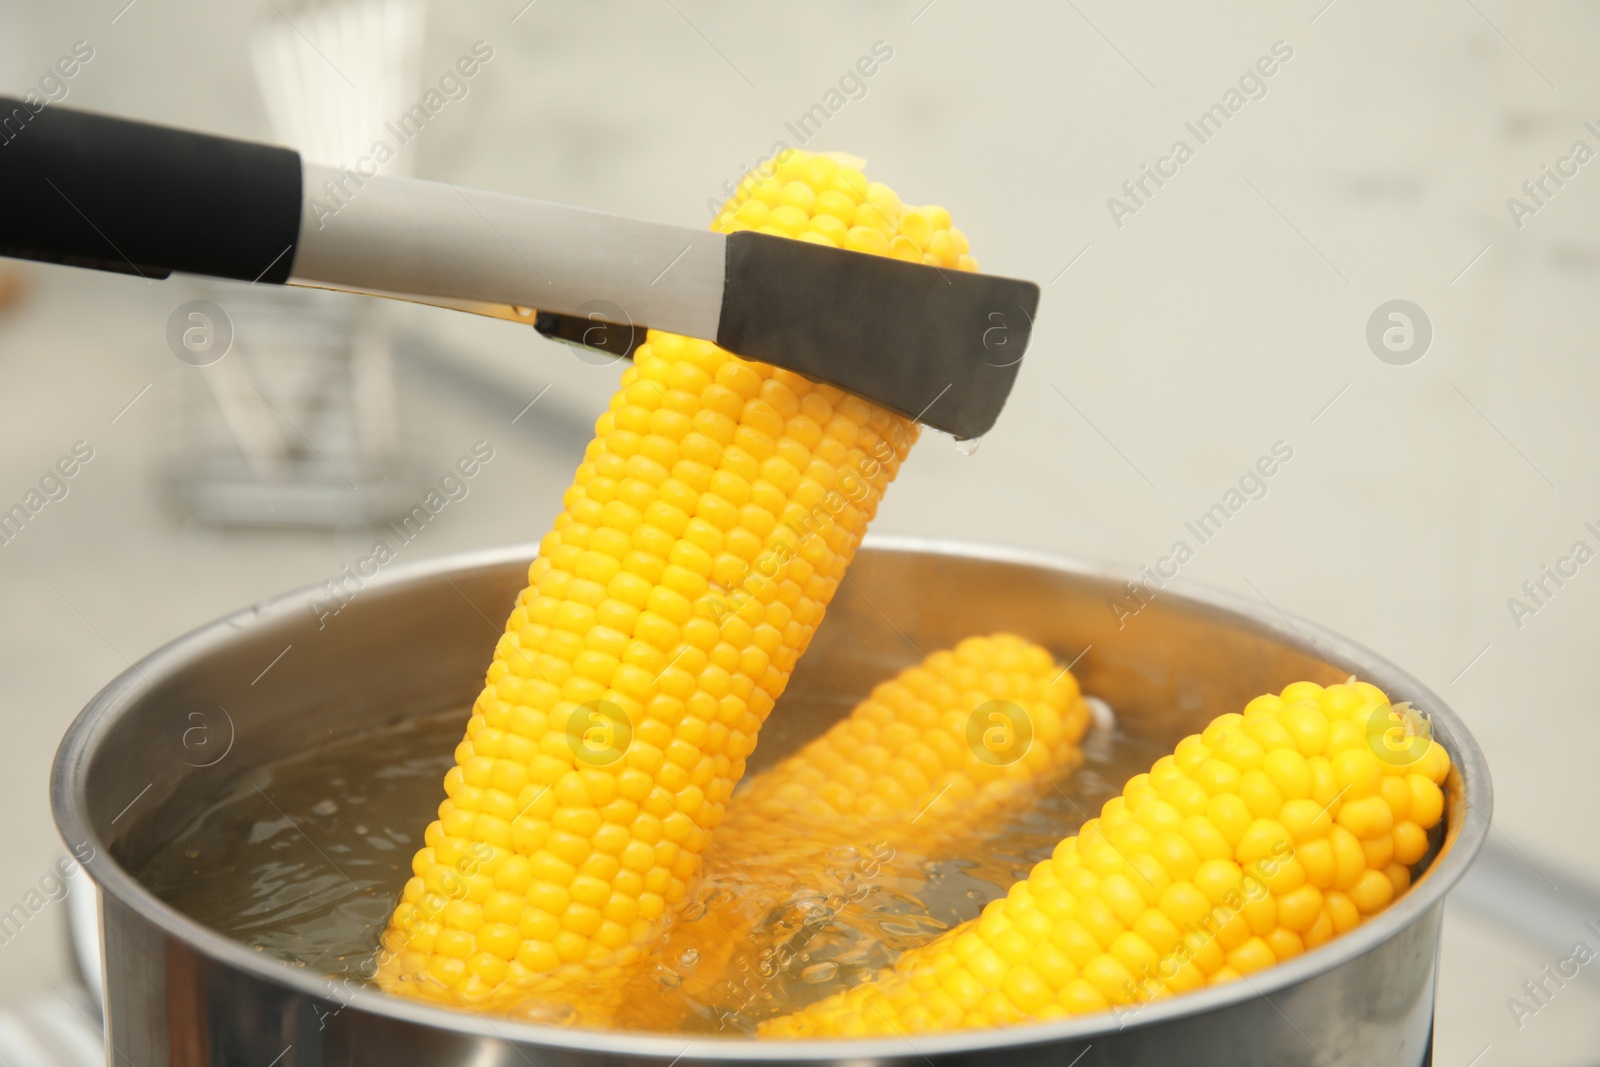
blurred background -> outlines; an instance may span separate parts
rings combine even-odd
[[[948,206],[985,270],[1038,280],[1044,291],[1037,330],[1007,414],[970,457],[930,432],[889,495],[876,531],[1017,545],[1150,565],[1278,442],[1293,455],[1181,574],[1330,626],[1405,666],[1453,704],[1486,750],[1498,793],[1490,851],[1449,905],[1440,973],[1436,1063],[1600,1065],[1600,962],[1520,1021],[1507,1004],[1600,921],[1597,813],[1600,565],[1573,557],[1577,541],[1600,551],[1600,453],[1596,433],[1600,260],[1600,7],[1572,2],[1305,0],[1276,5],[855,0],[796,5],[521,1],[386,5],[380,32],[330,33],[322,6],[187,0],[0,0],[0,92],[331,154],[365,146],[470,54],[481,60],[384,170],[688,225],[705,225],[728,184],[782,143],[855,153],[909,201]],[[512,324],[424,308],[180,279],[158,283],[0,259],[0,510],[39,489],[45,504],[0,546],[1,911],[28,899],[64,853],[50,819],[46,785],[53,749],[75,713],[112,677],[165,641],[244,604],[331,578],[365,552],[379,523],[410,507],[480,440],[496,457],[400,556],[408,560],[542,536],[619,370]],[[64,933],[68,906],[47,902],[21,929],[0,931],[0,1063],[93,1062],[92,1048],[66,1033],[80,1017]],[[220,306],[235,335],[228,356],[209,364],[169,339],[194,299]],[[873,50],[892,54],[806,141],[792,127]],[[1233,89],[1242,106],[1203,142],[1188,127]],[[1182,139],[1193,157],[1160,163]]]

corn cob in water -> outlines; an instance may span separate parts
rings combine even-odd
[[[870,834],[912,838],[925,847],[978,825],[1082,762],[1078,745],[1090,718],[1075,678],[1057,664],[1046,650],[1009,633],[969,638],[875,687],[870,697],[821,736],[758,777],[736,795],[716,840],[718,851],[734,861],[841,841],[859,844]]]
[[[684,897],[762,724],[822,617],[867,525],[917,434],[915,423],[836,390],[684,337],[652,331],[605,413],[499,642],[445,788],[447,794],[383,938],[378,980],[389,992],[447,1000],[487,1001],[505,993],[618,975],[640,957]],[[977,268],[943,208],[905,209],[894,193],[834,158],[791,151],[746,182],[713,225],[724,233],[747,229],[958,269]]]
[[[1133,780],[1092,820],[977,918],[910,952],[879,978],[762,1025],[763,1037],[825,1037],[910,1033],[1008,1025],[1101,1011],[1234,980],[1321,945],[1381,911],[1410,886],[1411,869],[1429,850],[1428,832],[1442,817],[1449,757],[1439,743],[1417,736],[1392,745],[1393,713],[1383,692],[1364,682],[1329,686],[1299,681],[1276,695],[1257,697],[1239,714],[1222,715]]]

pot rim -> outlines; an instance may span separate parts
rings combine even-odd
[[[1362,925],[1296,958],[1235,982],[1149,1003],[1122,1015],[1107,1012],[1044,1023],[937,1034],[849,1040],[781,1040],[544,1026],[401,999],[367,987],[339,995],[343,1005],[400,1022],[448,1030],[474,1037],[583,1052],[680,1059],[693,1050],[695,1059],[722,1061],[880,1060],[900,1056],[1014,1049],[1038,1044],[1080,1040],[1218,1010],[1275,993],[1353,960],[1423,918],[1466,873],[1488,835],[1493,789],[1483,754],[1459,717],[1430,689],[1374,652],[1313,623],[1207,585],[1176,578],[1161,588],[1169,599],[1284,641],[1309,645],[1323,660],[1345,664],[1364,677],[1383,676],[1386,690],[1399,689],[1429,710],[1436,737],[1447,743],[1467,808],[1439,856],[1401,899]],[[326,976],[310,975],[209,929],[157,898],[111,857],[108,843],[87,824],[85,768],[100,739],[147,687],[146,678],[169,673],[231,641],[236,632],[304,610],[305,597],[320,587],[307,586],[263,601],[199,627],[153,651],[109,682],[76,717],[60,744],[51,771],[50,796],[57,829],[66,843],[89,842],[96,858],[83,865],[100,888],[157,929],[223,965],[321,1001],[330,1001]],[[902,552],[919,552],[1022,565],[1117,582],[1137,580],[1139,573],[1132,567],[1031,549],[945,539],[868,534],[862,547]],[[534,559],[536,543],[465,551],[387,568],[366,585],[392,587],[459,571]]]

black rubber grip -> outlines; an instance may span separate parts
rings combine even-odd
[[[299,155],[291,149],[246,142],[40,104],[37,110],[18,100],[0,97],[0,254],[158,278],[176,272],[280,284],[289,279],[300,222],[302,173]]]
[[[911,264],[888,258],[827,248],[805,242],[745,231],[728,236],[725,281],[717,343],[732,352],[769,362],[834,385],[960,438],[980,437],[993,426],[1011,390],[1030,337],[1040,295],[1032,282]]]

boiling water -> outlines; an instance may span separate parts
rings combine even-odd
[[[1049,786],[1007,820],[952,839],[929,827],[850,840],[831,828],[794,827],[794,848],[750,856],[707,848],[704,873],[661,943],[631,977],[608,988],[576,990],[519,1004],[509,1014],[535,1021],[689,1033],[749,1034],[758,1023],[848,987],[980,911],[1074,831],[1132,776],[1148,768],[1165,749],[1097,727],[1085,741],[1085,763]],[[208,927],[298,967],[341,980],[371,974],[378,940],[436,807],[468,714],[464,709],[409,720],[263,767],[216,800],[138,871],[141,882],[170,904]]]

